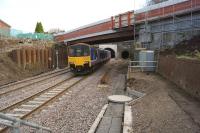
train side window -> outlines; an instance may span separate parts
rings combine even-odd
[[[95,49],[94,51],[95,61],[97,58],[97,49]]]

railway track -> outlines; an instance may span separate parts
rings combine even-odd
[[[65,94],[66,91],[80,82],[86,78],[87,78],[87,76],[81,77],[77,77],[73,76],[60,82],[56,84],[29,97],[13,104],[1,110],[0,111],[10,116],[17,117],[23,119],[27,118],[28,117],[34,113],[41,110],[43,108],[56,100]],[[4,132],[4,131],[8,130],[8,127],[0,127],[0,132]]]
[[[0,88],[1,94],[0,92],[0,97],[5,96],[10,93],[16,91],[21,90],[19,89],[23,89],[29,86],[42,82],[47,80],[61,75],[67,73],[71,71],[68,69],[65,69],[51,73],[49,73],[41,75],[31,78],[27,80],[20,81],[14,84],[4,86]],[[10,88],[12,89],[9,89]]]
[[[0,86],[0,90],[4,88],[10,87],[16,85],[24,83],[32,80],[40,78],[45,77],[49,75],[52,75],[56,73],[62,72],[66,70],[69,70],[69,68],[63,68],[65,69],[56,70],[52,72],[49,72],[42,74],[29,78],[19,81],[14,82],[4,85]]]

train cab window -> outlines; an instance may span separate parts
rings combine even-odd
[[[69,49],[69,56],[76,57],[85,56],[89,56],[90,54],[89,46],[83,45],[73,45],[75,46],[70,46]]]

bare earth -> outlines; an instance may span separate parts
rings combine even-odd
[[[182,95],[182,91],[178,89],[175,85],[169,82],[162,78],[158,75],[154,74],[148,74],[138,72],[133,74],[134,79],[129,81],[129,86],[133,89],[147,94],[137,102],[132,104],[133,122],[133,132],[136,133],[200,133],[200,122],[199,124],[200,109],[199,102],[193,99],[191,100],[190,96]],[[187,106],[183,105],[187,104]],[[174,90],[179,90],[179,91]]]

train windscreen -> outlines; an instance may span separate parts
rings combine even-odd
[[[89,46],[83,45],[73,45],[75,46],[70,46],[69,49],[69,56],[73,57],[88,56],[90,55],[90,50]]]

